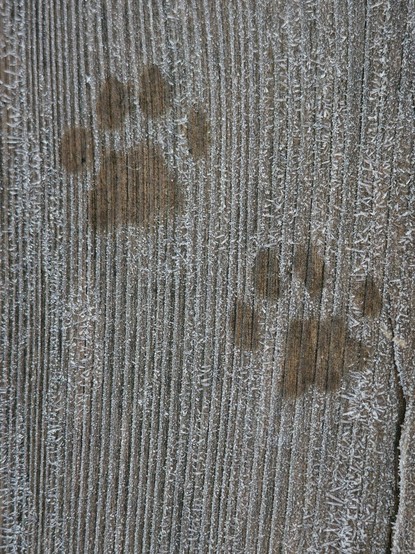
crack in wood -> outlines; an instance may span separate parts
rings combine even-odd
[[[394,378],[396,386],[398,414],[397,415],[394,445],[394,484],[395,488],[394,497],[394,501],[391,512],[387,552],[393,552],[394,528],[397,518],[399,512],[401,491],[399,466],[400,460],[402,429],[405,421],[406,409],[406,400],[398,369],[398,365],[396,359],[396,350],[397,342],[391,316],[388,313],[388,319],[391,331],[392,343],[392,354]]]

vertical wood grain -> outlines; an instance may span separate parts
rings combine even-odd
[[[1,390],[1,482],[0,549],[5,552],[84,553],[233,553],[412,552],[414,548],[414,360],[414,137],[415,5],[406,1],[180,0],[173,2],[130,0],[3,0],[0,5]]]

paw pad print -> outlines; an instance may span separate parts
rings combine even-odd
[[[114,77],[108,77],[101,85],[96,104],[96,111],[99,126],[103,129],[107,129],[114,130],[121,127],[129,110],[128,100],[130,96],[130,88],[119,81]]]
[[[368,361],[369,352],[365,345],[351,334],[346,318],[336,315],[321,318],[311,315],[306,317],[294,317],[289,321],[285,345],[282,392],[284,397],[298,397],[313,386],[322,391],[335,391],[340,387],[345,371],[345,361],[350,359]],[[259,327],[259,316],[254,303],[262,301],[277,302],[281,294],[280,264],[278,252],[275,247],[262,247],[257,251],[252,271],[255,301],[249,304],[238,298],[230,324],[236,346],[242,350],[249,351],[257,350],[260,342]],[[324,286],[325,263],[317,248],[312,243],[309,248],[300,245],[295,249],[293,259],[293,277],[302,284],[314,304],[320,299]],[[378,317],[382,309],[382,298],[377,284],[373,276],[367,275],[364,281],[354,286],[354,301],[363,318],[373,319]]]
[[[183,208],[183,192],[180,187],[175,174],[166,161],[161,148],[149,139],[124,150],[109,149],[100,153],[99,167],[93,188],[89,191],[88,202],[88,219],[93,229],[103,232],[121,225],[130,224],[148,229],[158,218],[166,219]],[[100,86],[96,100],[96,118],[99,129],[104,133],[121,129],[133,106],[133,85],[120,82],[117,78],[110,76]],[[138,101],[138,106],[145,118],[157,121],[169,114],[173,101],[173,90],[157,64],[145,66],[141,74]],[[61,164],[68,173],[79,174],[90,169],[94,158],[94,153],[92,132],[86,128],[75,126],[67,129],[62,136],[61,145]],[[206,113],[200,106],[192,106],[188,113],[186,130],[189,152],[195,159],[207,156],[209,145],[209,125]]]
[[[238,299],[232,312],[230,325],[234,332],[234,339],[238,347],[244,350],[256,350],[259,342],[259,323],[256,311],[254,306]]]
[[[148,145],[141,143],[135,147],[123,152],[110,151],[102,161],[95,188],[91,191],[89,199],[89,214],[94,228],[114,227],[118,224],[136,224],[140,226],[148,226],[153,223],[156,216],[162,214],[168,214],[170,209],[180,206],[179,191],[176,181],[166,164],[160,150],[153,144]]]

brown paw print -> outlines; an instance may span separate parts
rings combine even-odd
[[[282,391],[284,397],[298,397],[313,386],[322,391],[334,391],[338,389],[349,365],[363,365],[369,360],[369,350],[350,333],[346,318],[335,314],[329,317],[310,316],[294,318],[289,321],[285,344]],[[255,300],[251,305],[237,300],[235,308],[235,317],[231,318],[230,324],[233,331],[236,346],[242,350],[254,351],[260,344],[258,311],[254,308],[257,302],[277,302],[281,292],[281,274],[278,251],[275,247],[262,247],[257,251],[252,271]],[[314,306],[323,293],[326,266],[316,246],[310,244],[310,248],[299,246],[295,249],[293,259],[293,276],[302,283]],[[356,284],[354,291],[355,302],[363,318],[375,318],[380,315],[382,308],[382,298],[377,284],[373,276],[367,275],[364,282]]]
[[[259,323],[257,313],[253,305],[239,299],[237,299],[231,315],[230,325],[233,332],[236,345],[243,350],[249,350],[254,351],[258,348],[259,340]]]
[[[88,202],[88,219],[92,228],[98,231],[104,231],[128,224],[148,228],[158,219],[165,219],[180,211],[183,205],[183,194],[178,184],[176,176],[166,162],[161,148],[150,140],[146,140],[123,150],[110,149],[99,153],[99,168],[93,188],[89,191]],[[132,83],[125,84],[112,76],[102,82],[96,98],[96,119],[98,127],[103,133],[120,129],[134,106]],[[173,102],[173,89],[157,65],[144,66],[140,79],[138,106],[145,117],[156,121],[170,113]],[[94,156],[94,148],[92,132],[82,127],[70,127],[64,132],[61,143],[61,163],[68,173],[79,174],[89,169],[92,164]],[[201,107],[194,107],[189,110],[186,129],[189,151],[195,159],[206,156],[209,148],[209,126],[206,114]]]

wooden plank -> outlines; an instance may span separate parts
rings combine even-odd
[[[0,5],[1,213],[1,489],[0,544],[2,552],[306,553],[415,552],[414,355],[414,133],[415,7],[413,1],[307,0],[177,0],[173,2],[130,0],[4,0]]]

